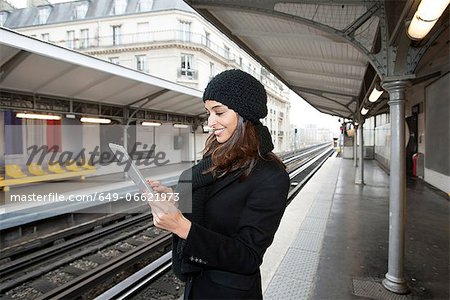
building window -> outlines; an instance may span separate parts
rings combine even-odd
[[[41,39],[44,41],[49,41],[50,40],[49,37],[49,33],[45,33],[41,34]]]
[[[119,25],[114,25],[116,26],[112,26],[112,41],[113,45],[120,45],[121,43],[121,26]]]
[[[72,31],[67,31],[67,47],[72,49],[75,48],[75,33],[72,29]]]
[[[88,8],[88,4],[87,3],[83,3],[76,6],[73,11],[73,15],[72,17],[74,20],[83,19],[85,18]]]
[[[112,63],[119,65],[120,64],[119,57],[109,57],[109,61]]]
[[[230,48],[228,46],[224,45],[224,55],[226,59],[229,59],[230,57]]]
[[[5,23],[8,17],[9,13],[7,11],[4,11],[0,12],[0,26],[3,26]]]
[[[243,62],[242,57],[239,57],[239,65],[242,69]]]
[[[45,7],[39,7],[38,14],[38,24],[45,24],[47,21],[49,17],[51,9],[51,7],[47,7],[49,6]]]
[[[187,77],[191,79],[194,77],[194,71],[192,67],[193,65],[193,55],[187,54],[182,54],[181,57],[181,76],[183,76]]]
[[[205,31],[205,43],[206,47],[210,48],[211,45],[210,34],[209,32]]]
[[[114,0],[112,11],[113,14],[116,15],[124,14],[126,10],[127,4],[127,0]]]
[[[180,21],[180,30],[181,40],[185,42],[189,42],[191,39],[191,22],[184,21]]]
[[[139,0],[137,6],[137,11],[140,12],[150,11],[152,7],[153,3],[153,0]]]
[[[137,55],[136,58],[136,69],[143,72],[146,72],[146,55]]]
[[[137,23],[137,42],[144,42],[148,41],[149,31],[149,23],[147,22]]]
[[[80,40],[80,48],[88,48],[89,46],[89,29],[81,29],[80,32],[81,37]]]

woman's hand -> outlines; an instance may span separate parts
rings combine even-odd
[[[153,216],[153,222],[156,227],[164,229],[174,233],[183,239],[186,239],[189,233],[191,226],[191,222],[183,216],[181,212],[179,210],[167,213],[160,211],[152,212]]]
[[[149,198],[154,200],[149,200],[149,204],[152,209],[153,221],[155,226],[172,232],[177,235],[182,239],[186,239],[188,235],[191,226],[191,222],[183,216],[181,212],[175,206],[176,202],[173,202],[172,198],[173,194],[173,190],[172,189],[161,184],[161,182],[150,178],[146,180],[152,188],[154,192],[158,193],[158,197],[153,196]],[[169,207],[167,202],[171,202]],[[159,199],[158,201],[154,199]],[[163,202],[168,201],[165,203]]]
[[[161,182],[157,180],[151,179],[153,178],[149,178],[145,181],[147,181],[154,191],[161,194],[162,193],[173,193],[173,191],[172,189],[161,184]]]

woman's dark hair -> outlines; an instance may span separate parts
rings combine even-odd
[[[238,115],[238,123],[236,128],[231,137],[225,143],[219,143],[213,133],[207,139],[204,151],[204,156],[211,156],[212,161],[212,165],[207,171],[207,173],[211,172],[214,178],[221,178],[227,174],[240,169],[244,170],[241,176],[241,179],[245,179],[251,172],[257,163],[258,159],[275,160],[284,167],[285,167],[281,160],[276,155],[271,152],[264,155],[259,154],[259,138],[257,133],[255,124],[249,121],[245,121],[242,117]]]

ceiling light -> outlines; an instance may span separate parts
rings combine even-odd
[[[183,124],[173,124],[173,126],[174,128],[185,129],[189,127],[189,125]]]
[[[206,133],[207,133],[213,130],[213,128],[207,125],[203,125],[203,132]]]
[[[160,126],[163,124],[159,122],[148,121],[144,121],[140,124],[143,126],[151,126],[155,127]]]
[[[369,110],[363,107],[362,106],[361,113],[362,115],[366,115],[367,114]]]
[[[73,114],[66,114],[66,118],[70,119],[74,119],[77,117]]]
[[[425,37],[433,27],[448,5],[450,0],[422,0],[409,25],[407,32],[409,37],[415,40],[419,40]]]
[[[18,118],[34,119],[49,120],[60,120],[61,118],[60,116],[52,115],[39,114],[21,113],[17,113],[16,116]]]
[[[98,118],[82,117],[80,120],[81,122],[86,123],[96,123],[107,124],[111,123],[111,121],[110,119],[102,118]]]
[[[381,90],[381,91],[376,88],[378,87],[374,87],[374,88],[369,96],[369,101],[372,102],[376,102],[383,93],[385,91]]]

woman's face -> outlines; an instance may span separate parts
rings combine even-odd
[[[238,120],[238,116],[236,112],[224,105],[219,102],[212,100],[205,100],[205,107],[209,115],[208,120],[208,125],[213,129],[213,133],[219,143],[223,143],[227,141],[232,135],[237,128]]]

